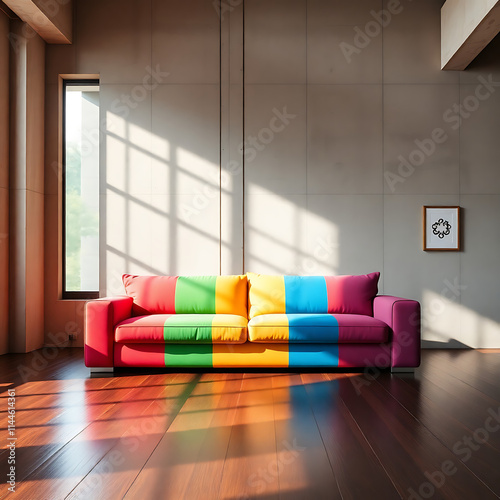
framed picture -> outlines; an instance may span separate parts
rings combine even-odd
[[[423,206],[423,251],[459,251],[461,238],[460,231],[460,207],[456,206]]]

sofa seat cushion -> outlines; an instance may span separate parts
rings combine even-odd
[[[115,330],[115,341],[119,343],[172,343],[195,344],[211,344],[220,343],[237,344],[244,343],[247,339],[247,319],[242,316],[227,314],[156,314],[130,318],[118,324]]]
[[[273,342],[282,343],[382,343],[388,340],[389,328],[386,323],[369,316],[346,314],[267,314],[254,317],[248,323],[248,334],[250,342],[258,342],[269,343]]]

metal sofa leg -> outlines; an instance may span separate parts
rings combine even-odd
[[[90,367],[90,374],[107,373],[114,373],[114,367]]]
[[[391,367],[391,373],[413,373],[415,372],[415,368],[413,367]]]

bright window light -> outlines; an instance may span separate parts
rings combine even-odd
[[[92,298],[98,296],[99,284],[99,109],[99,81],[79,81],[71,80],[64,83],[64,124],[63,145],[64,167],[64,200],[63,204],[64,222],[64,266],[63,290],[65,298]]]

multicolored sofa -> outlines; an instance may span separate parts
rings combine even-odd
[[[409,372],[420,364],[420,306],[418,302],[390,296],[377,296],[379,273],[357,276],[272,276],[249,273],[245,275],[223,276],[123,276],[126,295],[89,301],[86,305],[85,340],[85,363],[95,371],[112,371],[113,367],[208,367],[229,368],[252,367],[260,368],[349,367],[376,367]]]

